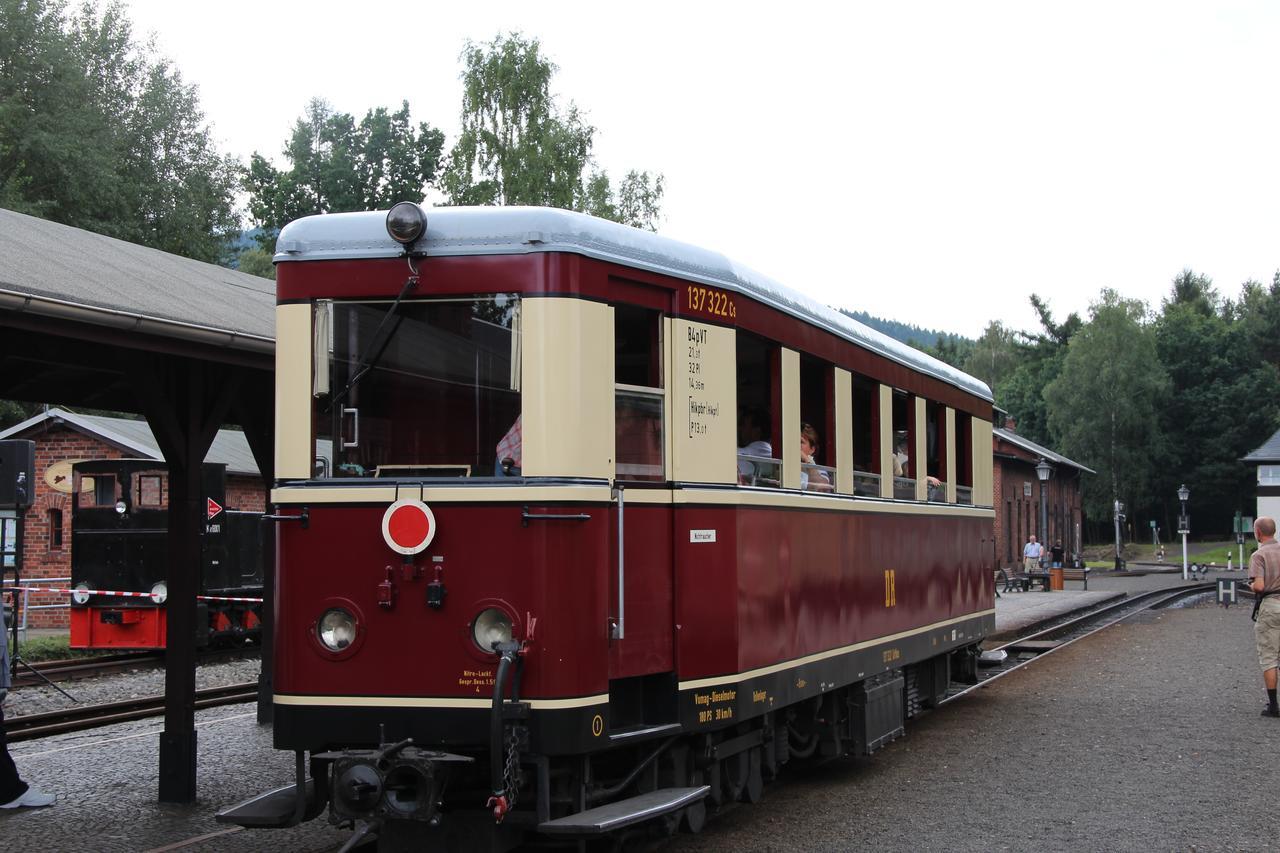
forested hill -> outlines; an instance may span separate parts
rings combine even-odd
[[[926,329],[913,325],[870,315],[865,312],[839,309],[846,315],[901,342],[932,352],[940,339],[953,344],[959,344],[963,342],[973,343],[960,335],[937,330]]]

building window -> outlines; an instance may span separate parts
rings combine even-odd
[[[1280,485],[1280,465],[1259,465],[1257,471],[1257,481],[1258,485],[1269,486]]]
[[[50,508],[47,512],[47,516],[49,528],[48,533],[49,550],[61,550],[63,546],[63,514],[61,509],[57,508]]]

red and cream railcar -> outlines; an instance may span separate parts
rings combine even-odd
[[[977,643],[992,627],[991,394],[982,383],[710,252],[581,214],[533,208],[438,209],[402,203],[390,212],[309,217],[284,228],[278,243],[276,489],[279,521],[274,698],[276,746],[297,752],[300,785],[230,809],[224,821],[279,826],[320,813],[376,831],[385,845],[502,848],[534,833],[570,837],[605,832],[653,818],[695,830],[724,799],[755,799],[779,765],[797,756],[869,752],[902,733],[906,717],[940,698],[951,679],[972,676]]]

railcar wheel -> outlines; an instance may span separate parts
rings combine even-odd
[[[742,801],[752,804],[759,802],[763,795],[764,783],[762,771],[762,756],[760,747],[755,747],[747,752],[748,760],[747,776],[741,796]]]
[[[705,800],[700,800],[682,810],[680,817],[680,831],[692,834],[699,834],[705,826],[707,818],[707,810]]]
[[[724,801],[733,802],[744,798],[744,792],[748,784],[750,774],[748,752],[744,751],[720,761]]]

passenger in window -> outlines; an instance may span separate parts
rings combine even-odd
[[[765,419],[760,411],[753,409],[746,409],[740,416],[738,432],[738,455],[771,459],[773,455],[772,447],[763,426]],[[758,464],[748,459],[738,460],[739,484],[754,484],[759,475]]]
[[[522,413],[516,419],[496,447],[495,477],[517,477],[521,475],[522,455]]]
[[[900,434],[895,443],[895,451],[893,457],[893,475],[896,477],[905,477],[908,469],[909,458],[906,449],[906,436]]]
[[[801,461],[801,490],[830,492],[832,487],[828,472],[816,467],[815,455],[820,447],[819,436],[815,428],[810,423],[802,423],[800,439]]]

